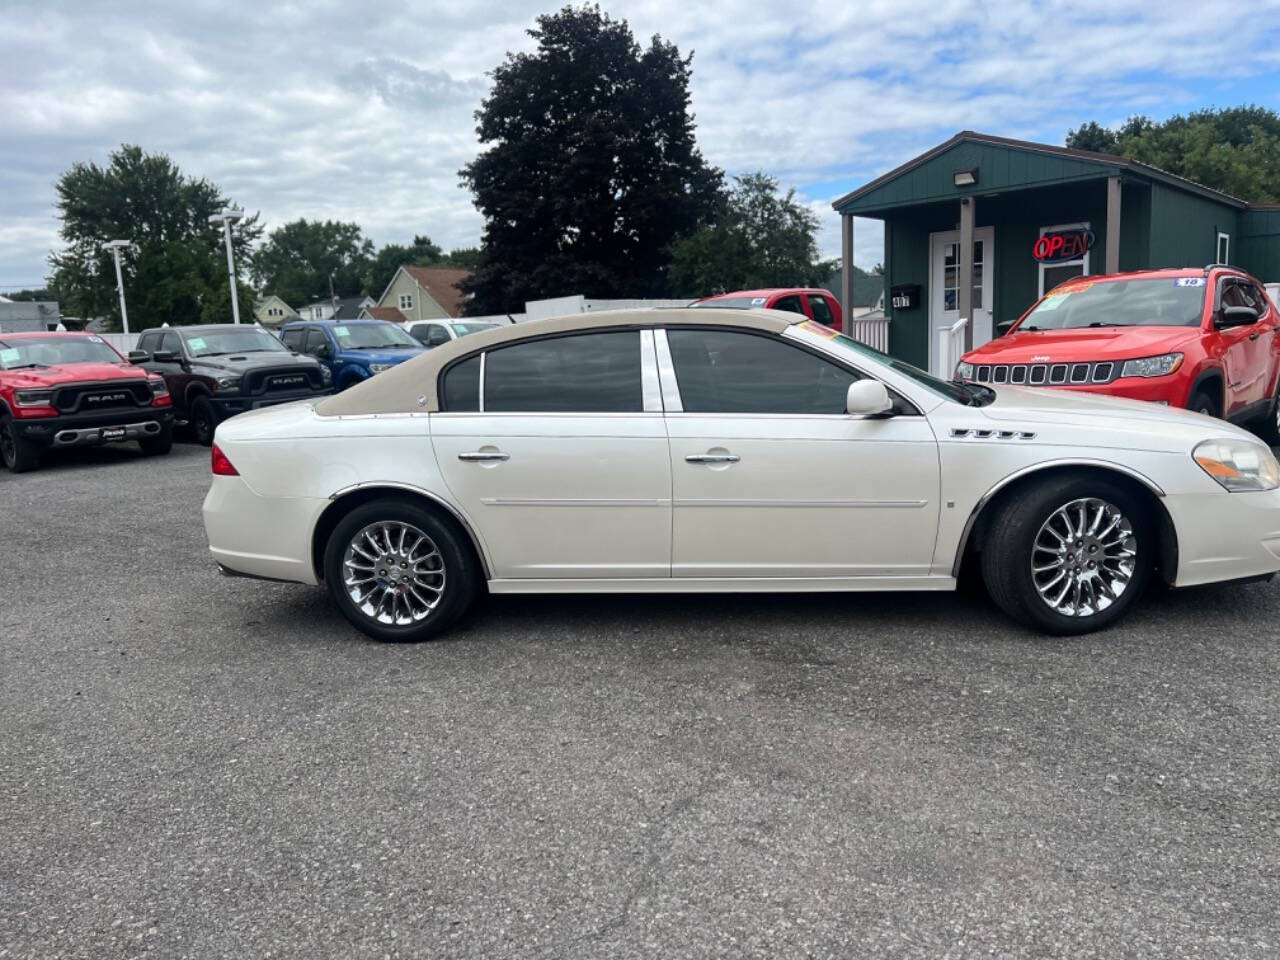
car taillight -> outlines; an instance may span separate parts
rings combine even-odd
[[[213,474],[219,476],[239,476],[238,471],[217,445],[213,445],[211,452],[211,466]]]

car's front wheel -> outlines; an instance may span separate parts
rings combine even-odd
[[[370,502],[352,510],[338,522],[325,547],[324,572],[329,592],[344,615],[358,629],[377,640],[392,642],[413,642],[431,639],[442,633],[464,613],[476,595],[480,575],[472,548],[455,526],[423,506],[408,499],[388,498]]]
[[[1104,628],[1121,618],[1145,590],[1155,555],[1154,533],[1146,505],[1122,485],[1103,478],[1076,475],[1056,478],[1017,490],[1002,503],[988,528],[982,552],[982,574],[992,597],[1007,614],[1026,625],[1057,635],[1081,634]]]
[[[191,405],[191,425],[194,436],[197,442],[205,446],[211,446],[217,425],[217,415],[212,403],[207,397],[201,396],[194,399]]]
[[[19,435],[16,425],[11,417],[6,416],[0,419],[0,458],[11,472],[16,473],[28,472],[38,466],[40,454],[39,448]]]

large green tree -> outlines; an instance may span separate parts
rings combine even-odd
[[[722,174],[704,161],[695,143],[689,92],[691,58],[656,36],[642,49],[625,21],[614,21],[596,6],[583,6],[540,16],[528,34],[538,43],[535,52],[511,54],[492,73],[493,87],[476,115],[483,152],[460,173],[485,221],[480,258],[464,289],[473,295],[467,310],[476,314],[518,311],[526,300],[583,292],[595,297],[648,296],[666,292],[667,245],[709,216],[720,199]]]
[[[415,235],[412,244],[387,244],[381,248],[371,262],[363,286],[363,293],[377,298],[382,294],[400,266],[407,265],[439,265],[443,256],[442,248],[424,235]]]
[[[222,226],[208,219],[230,202],[209,180],[187,176],[164,154],[147,154],[139,146],[125,145],[111,154],[107,166],[76,162],[56,183],[63,249],[51,254],[51,287],[67,315],[86,317],[105,316],[111,329],[121,329],[113,257],[102,245],[111,240],[128,239],[137,247],[123,256],[129,326],[134,330],[166,323],[230,322],[232,317]],[[243,264],[261,230],[256,214],[233,225],[232,238],[237,263]],[[251,316],[253,292],[244,284],[238,290],[242,317]]]
[[[254,278],[264,293],[275,294],[294,307],[329,297],[331,278],[333,294],[340,297],[355,296],[361,293],[370,274],[374,260],[374,244],[363,236],[361,226],[352,222],[309,220],[303,218],[285,224],[271,231],[266,240],[253,256],[252,265]]]
[[[672,292],[679,296],[700,296],[732,290],[782,286],[817,286],[829,279],[835,264],[820,260],[816,239],[818,215],[796,200],[794,188],[781,195],[777,179],[760,172],[735,177],[734,186],[714,220],[671,245],[670,281]]]
[[[1280,112],[1252,105],[1225,109],[1206,109],[1156,122],[1144,116],[1132,117],[1117,129],[1105,128],[1094,120],[1068,132],[1066,144],[1070,147],[1120,155],[1149,164],[1251,202],[1280,202]]]

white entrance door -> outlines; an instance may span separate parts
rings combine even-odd
[[[940,327],[952,325],[959,317],[958,306],[960,281],[959,266],[959,235],[958,230],[931,234],[930,317],[930,372],[948,379],[954,371],[938,369],[945,359],[939,356],[937,331]],[[994,288],[994,227],[983,227],[974,230],[973,272],[974,286],[973,319],[973,346],[977,347],[992,339],[991,301]]]

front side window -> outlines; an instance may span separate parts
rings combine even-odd
[[[216,329],[200,331],[185,335],[188,350],[193,358],[198,357],[257,352],[278,352],[286,349],[275,337],[264,331],[250,327],[245,329]]]
[[[181,339],[176,332],[167,332],[162,335],[159,342],[158,351],[171,353],[178,357],[182,357]]]
[[[484,412],[643,412],[639,331],[613,331],[532,340],[488,352],[485,359],[484,392]]]
[[[119,364],[123,362],[121,356],[100,337],[70,337],[55,336],[47,337],[0,339],[0,369],[7,370],[87,363]]]
[[[858,374],[770,336],[742,332],[699,329],[668,329],[667,336],[683,410],[689,413],[735,413],[844,415],[849,384],[860,378]]]
[[[779,299],[772,305],[772,309],[796,313],[804,316],[805,313],[800,296],[796,295],[789,295]]]
[[[322,330],[315,328],[307,328],[304,343],[303,352],[313,356],[320,356],[330,346],[327,338]]]
[[[147,332],[142,334],[138,343],[137,349],[144,352],[151,353],[157,349],[160,337],[158,333]]]
[[[444,344],[450,342],[451,338],[447,330],[441,324],[431,324],[428,330],[425,345],[429,347],[439,346]]]
[[[808,298],[810,308],[814,320],[828,327],[834,327],[835,321],[833,313],[825,297],[817,294],[810,294]]]
[[[298,328],[285,331],[282,335],[282,340],[286,347],[294,351],[301,352],[304,335],[303,329]]]

